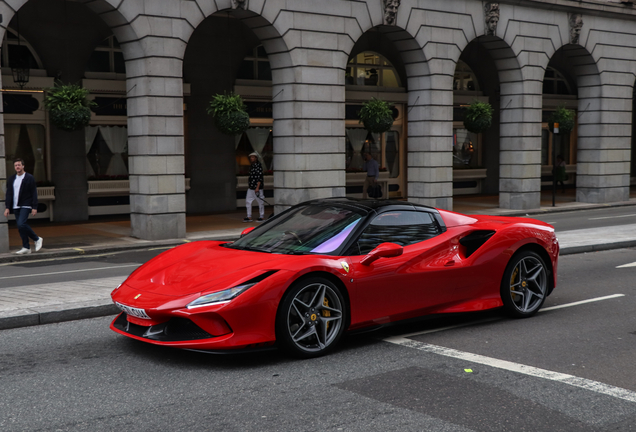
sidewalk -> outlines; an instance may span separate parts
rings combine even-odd
[[[54,223],[36,220],[31,223],[37,234],[44,238],[44,248],[39,252],[26,255],[15,255],[15,251],[20,248],[20,240],[15,225],[10,224],[9,231],[11,254],[0,254],[0,267],[15,262],[22,262],[147,248],[172,246],[195,240],[229,240],[237,238],[242,230],[257,223],[243,223],[244,210],[221,214],[186,217],[187,238],[156,241],[139,240],[130,236],[130,223],[128,218],[107,218],[81,223],[70,224]],[[117,314],[118,310],[110,301],[110,292],[126,277],[114,277],[70,282],[16,287],[0,289],[0,330],[5,329]],[[546,192],[542,196],[541,208],[530,211],[498,209],[498,196],[459,196],[454,198],[454,211],[467,214],[486,214],[506,216],[530,216],[539,214],[621,206],[636,206],[636,193],[628,201],[609,205],[582,204],[574,201],[573,190],[560,194],[555,207],[551,206],[551,194]],[[558,232],[562,255],[608,249],[636,246],[636,225],[625,225],[617,227]]]

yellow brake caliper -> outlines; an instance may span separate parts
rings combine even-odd
[[[510,288],[512,292],[513,290],[513,286],[519,272],[519,267],[516,267],[511,277],[510,284]],[[515,293],[512,293],[512,300],[515,301],[517,296]]]
[[[329,317],[331,316],[330,311],[326,310],[322,310],[322,316],[325,317]],[[325,307],[329,307],[329,303],[327,298],[325,297],[323,300],[323,304]],[[330,323],[328,321],[326,327],[328,329]]]

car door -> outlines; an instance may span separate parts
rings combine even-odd
[[[355,291],[357,301],[352,303],[352,322],[362,323],[372,321],[378,324],[420,315],[430,308],[451,302],[458,287],[457,272],[463,263],[459,254],[458,244],[455,237],[448,233],[442,233],[441,228],[429,213],[418,211],[391,211],[379,215],[374,219],[360,236],[357,242],[357,254],[352,254],[351,259],[353,270],[352,276],[356,282]],[[384,242],[396,243],[403,246],[402,256],[378,259],[368,266],[360,263],[367,253]]]

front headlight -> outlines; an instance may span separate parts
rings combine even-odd
[[[221,303],[228,302],[233,299],[246,290],[257,283],[249,283],[234,287],[221,291],[202,296],[188,304],[187,307],[189,309]]]

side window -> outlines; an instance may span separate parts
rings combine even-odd
[[[380,214],[374,219],[360,236],[357,241],[348,252],[349,255],[363,255],[368,253],[380,244],[386,242],[391,242],[404,246],[420,242],[436,236],[441,233],[440,227],[430,214],[426,212],[410,211],[395,211]]]

